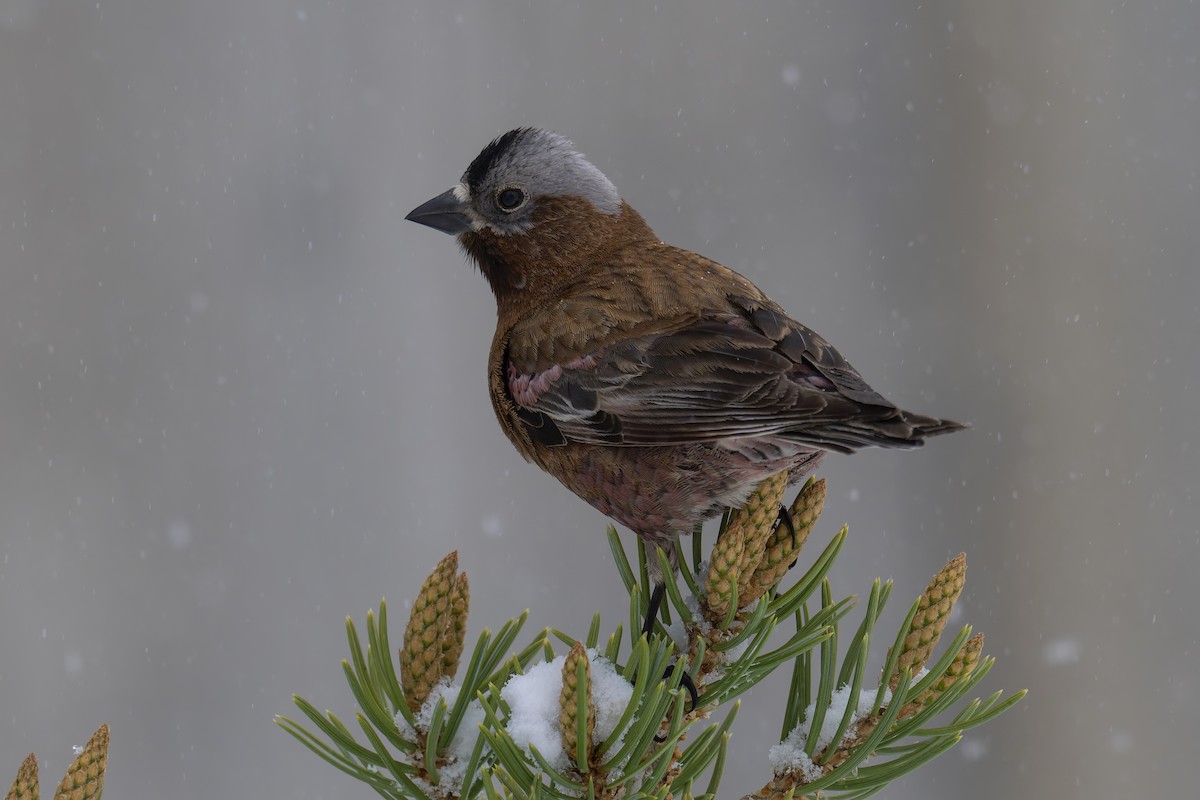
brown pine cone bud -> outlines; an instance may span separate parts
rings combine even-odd
[[[433,688],[443,676],[446,650],[445,633],[451,622],[451,597],[460,578],[457,574],[457,550],[442,559],[425,581],[413,605],[399,658],[401,671],[401,683],[410,709],[415,712],[420,709]]]
[[[40,794],[38,779],[38,768],[35,754],[30,753],[22,763],[5,799],[6,800],[39,800]]]
[[[943,676],[900,711],[900,717],[905,718],[917,712],[920,708],[933,702],[959,680],[970,675],[978,665],[984,641],[984,633],[977,633],[962,646]]]
[[[924,667],[948,620],[952,609],[961,592],[965,582],[965,554],[960,553],[935,575],[920,598],[919,606],[906,635],[893,673],[889,679],[889,686],[894,689],[905,669],[911,669],[914,674]]]
[[[453,679],[465,645],[466,625],[469,608],[469,586],[467,576],[464,572],[457,576],[451,590],[449,601],[448,623],[442,638],[442,674],[446,677]]]
[[[776,526],[765,546],[763,555],[747,585],[741,591],[740,606],[744,606],[760,597],[781,581],[795,561],[822,511],[826,493],[826,479],[815,480],[809,479],[790,506],[789,511],[794,531],[782,522]]]
[[[55,794],[55,800],[92,800],[100,796],[103,786],[109,741],[109,728],[103,724],[92,736],[80,754],[72,761]]]

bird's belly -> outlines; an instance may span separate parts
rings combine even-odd
[[[582,499],[643,537],[659,543],[669,542],[674,535],[689,533],[696,523],[719,512],[725,507],[739,507],[759,483],[767,477],[787,468],[792,482],[813,470],[823,453],[774,436],[686,445],[615,447],[570,443],[563,447],[540,449],[534,459]]]

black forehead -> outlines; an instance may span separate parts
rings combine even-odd
[[[516,146],[525,138],[534,132],[534,128],[519,128],[510,131],[498,137],[488,144],[471,163],[464,175],[464,180],[473,194],[479,189],[487,175],[495,163]]]

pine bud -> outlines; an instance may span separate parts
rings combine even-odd
[[[738,568],[745,546],[745,540],[739,536],[729,535],[728,529],[726,534],[719,537],[712,551],[705,586],[705,596],[704,611],[708,621],[719,625],[727,617],[733,586],[737,579]]]
[[[773,527],[779,516],[779,510],[787,480],[786,469],[764,480],[750,496],[742,508],[734,511],[726,535],[733,534],[742,536],[745,542],[738,569],[740,587],[746,582],[761,560],[765,546],[772,533]]]
[[[457,576],[457,550],[442,559],[425,581],[413,605],[400,654],[401,682],[410,709],[415,712],[422,706],[432,689],[442,677],[448,651],[454,649],[447,646],[447,630],[451,625],[451,597],[458,582],[463,579],[462,596],[465,600],[465,576]],[[457,655],[452,659],[457,662]]]
[[[577,641],[567,656],[562,670],[562,688],[560,694],[560,712],[559,725],[562,745],[569,759],[583,772],[589,771],[588,759],[592,750],[595,721],[595,710],[592,694],[589,662],[583,645]],[[580,727],[579,723],[580,701],[581,694],[585,698],[586,716],[584,727],[585,737],[583,743],[579,741]]]
[[[55,794],[55,800],[93,800],[100,796],[103,786],[109,741],[109,728],[103,724],[92,736],[80,754],[72,761]]]
[[[39,800],[40,793],[38,779],[38,769],[36,755],[31,752],[22,763],[6,797],[5,800]]]
[[[785,471],[767,478],[750,496],[742,507],[733,511],[726,527],[719,537],[712,551],[706,583],[705,611],[710,622],[720,623],[727,617],[731,600],[741,607],[740,598],[743,594],[743,581],[749,582],[754,569],[763,556],[763,549],[771,534],[772,526],[778,514],[778,508],[786,483],[787,475]],[[735,581],[738,587],[738,598],[730,597]]]
[[[968,676],[974,671],[979,662],[984,641],[984,635],[978,632],[962,646],[946,671],[939,679],[919,696],[902,708],[900,712],[901,719],[910,716],[924,706],[935,701],[959,680]]]
[[[449,602],[449,615],[448,624],[442,639],[443,650],[442,665],[442,674],[447,677],[453,679],[465,644],[466,624],[469,608],[469,588],[467,576],[465,571],[457,576],[452,587]]]
[[[765,545],[764,552],[749,582],[741,591],[740,606],[744,606],[760,597],[780,582],[795,561],[822,511],[826,493],[826,479],[814,480],[810,478],[791,504],[789,513],[794,531],[781,521],[775,528]]]
[[[889,686],[894,689],[905,669],[911,669],[914,674],[925,665],[947,622],[954,604],[959,596],[965,583],[965,554],[960,553],[935,575],[920,598],[917,612],[905,637],[895,670],[889,679]]]

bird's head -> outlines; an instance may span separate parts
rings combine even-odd
[[[549,291],[563,279],[596,265],[598,258],[615,247],[641,237],[653,235],[637,213],[624,203],[612,182],[560,135],[536,128],[520,128],[507,132],[487,145],[464,172],[458,184],[409,212],[406,219],[458,236],[459,242],[482,270],[500,301],[519,295]]]

